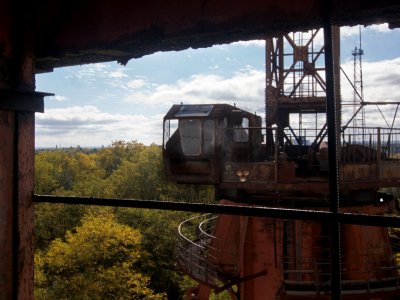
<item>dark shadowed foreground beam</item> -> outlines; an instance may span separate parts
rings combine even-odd
[[[305,0],[301,1],[285,0],[259,0],[237,1],[215,0],[206,1],[202,0],[183,1],[179,0],[163,0],[141,1],[118,0],[112,1],[102,0],[72,1],[44,0],[35,2],[35,10],[31,11],[37,23],[31,29],[36,38],[36,47],[37,67],[43,71],[62,66],[117,60],[125,64],[129,59],[160,51],[179,50],[190,48],[207,47],[211,45],[271,36],[284,32],[295,31],[302,31],[323,26],[321,11],[321,0]],[[332,0],[332,20],[334,25],[344,25],[369,24],[379,22],[397,22],[400,18],[400,4],[398,0],[361,1]]]
[[[155,200],[122,199],[108,198],[78,197],[42,195],[34,195],[34,202],[39,203],[45,202],[48,203],[57,203],[119,207],[156,209],[165,210],[205,213],[224,214],[275,218],[284,219],[305,220],[325,222],[332,222],[334,219],[338,222],[345,224],[351,224],[386,227],[400,227],[400,217],[356,214],[348,213],[338,213],[334,214],[326,211],[304,210],[277,208],[254,206],[239,206],[216,204],[188,203],[178,202],[171,202]]]
[[[33,92],[20,93],[9,91],[11,93],[0,93],[0,138],[1,142],[0,151],[0,300],[16,299],[33,300],[33,285],[34,221],[34,206],[32,200],[34,185],[34,131],[35,127],[34,118],[34,111],[20,111],[21,105],[10,103],[9,96],[22,102],[38,102],[38,108],[44,98]],[[29,109],[35,109],[35,105]],[[42,98],[37,101],[37,97]]]

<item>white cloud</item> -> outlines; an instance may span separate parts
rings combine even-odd
[[[58,102],[63,102],[68,100],[68,98],[64,96],[58,95],[54,95],[56,96],[50,96],[46,98],[46,99],[50,101],[54,100]]]
[[[375,62],[363,62],[362,68],[363,74],[364,95],[366,101],[400,101],[400,91],[399,87],[400,81],[400,57],[392,60],[386,60]],[[354,67],[352,60],[343,64],[342,67],[352,80]],[[352,91],[346,79],[342,78],[342,91],[346,92],[346,94],[351,94]]]
[[[240,41],[231,43],[230,45],[236,46],[251,47],[249,46],[263,47],[261,48],[265,47],[265,40],[251,40],[249,41]]]
[[[382,24],[376,24],[368,26],[365,27],[361,26],[361,33],[363,34],[368,32],[389,33],[393,30],[389,29],[387,22]],[[341,27],[341,37],[345,39],[348,38],[354,37],[359,35],[360,26],[351,26],[353,27],[347,26],[343,26],[345,27]]]
[[[146,115],[136,115],[114,114],[107,113],[94,106],[72,106],[61,109],[46,109],[46,114],[37,114],[37,146],[71,145],[92,146],[106,145],[117,139],[130,140],[136,140],[148,144],[152,142],[161,143],[162,131],[161,133],[163,115],[151,115],[151,110],[157,107],[157,112],[162,110],[166,112],[172,104],[181,103],[236,103],[238,107],[253,112],[264,112],[264,99],[265,73],[263,69],[255,69],[248,66],[231,75],[210,74],[206,71],[177,81],[169,84],[157,84],[146,77],[135,76],[131,78],[127,77],[128,70],[118,67],[114,67],[110,64],[94,64],[76,68],[70,68],[69,76],[83,82],[97,81],[95,86],[102,82],[108,89],[110,85],[117,89],[121,89],[126,95],[124,101],[140,106],[142,111],[147,110]],[[400,101],[400,58],[377,62],[363,62],[364,80],[364,92],[366,101]],[[345,99],[351,100],[353,96],[352,89],[342,76],[342,94]],[[377,120],[382,120],[375,106],[371,107],[374,111],[369,115],[373,126]],[[382,111],[388,115],[388,120],[394,115],[395,106],[383,106]],[[342,64],[351,79],[353,75],[353,61]],[[56,95],[53,99],[70,105],[74,99]],[[368,30],[385,31],[384,27],[378,25]],[[264,46],[264,41],[257,41],[254,45]],[[322,42],[322,34],[316,39]],[[252,42],[243,42],[250,46]],[[344,33],[348,36],[354,33]],[[355,26],[357,34],[359,29]]]
[[[218,64],[214,64],[216,65],[210,66],[209,65],[208,69],[213,70],[218,70],[219,68]]]
[[[389,24],[387,23],[383,23],[381,24],[376,24],[368,26],[365,29],[368,31],[373,31],[385,33],[389,33],[393,30],[389,28]]]
[[[94,146],[109,145],[112,141],[119,140],[131,141],[136,140],[143,143],[148,144],[153,142],[161,144],[162,134],[162,115],[145,116],[141,115],[135,115],[113,114],[103,112],[94,106],[74,106],[60,109],[48,109],[45,114],[38,114],[36,118],[36,147],[51,147],[56,145],[69,146]]]
[[[110,67],[106,64],[100,63],[96,63],[94,64],[90,64],[77,67],[72,67],[67,69],[70,73],[65,77],[70,78],[84,79],[86,80],[94,78],[96,78],[107,72],[107,69]]]
[[[108,76],[111,78],[121,78],[128,77],[128,75],[126,75],[122,69],[117,69],[119,70],[112,71],[108,73]]]
[[[135,140],[148,144],[154,142],[160,144],[162,137],[162,123],[163,115],[136,115],[114,114],[107,113],[92,105],[74,106],[46,110],[45,114],[38,114],[36,124],[37,135],[36,142],[37,147],[45,147],[58,145],[69,146],[97,146],[110,144],[113,140]],[[148,108],[149,111],[153,110],[159,111],[160,107],[166,112],[172,104],[181,103],[236,103],[239,107],[253,111],[258,105],[262,111],[265,72],[247,66],[229,77],[207,74],[198,74],[185,79],[179,80],[172,84],[155,84],[150,82],[145,78],[138,78],[125,82],[124,88],[130,92],[125,101]]]
[[[385,60],[377,62],[363,62],[362,68],[363,72],[364,100],[368,102],[400,102],[400,91],[399,87],[400,79],[400,57],[392,60]],[[377,126],[379,125],[385,127],[386,125],[377,107],[374,105],[365,107],[367,113],[366,118],[367,126]],[[342,96],[344,101],[353,101],[353,89],[343,75],[341,79],[342,87]],[[381,105],[380,109],[390,124],[392,120],[396,106],[394,105]],[[349,61],[342,65],[348,77],[353,81],[353,62]],[[400,119],[400,113],[397,118]],[[349,112],[345,115],[348,116]]]
[[[239,107],[249,111],[255,111],[263,113],[264,109],[264,98],[265,74],[263,70],[256,70],[250,67],[248,67],[237,72],[230,77],[224,77],[220,75],[200,74],[194,75],[187,79],[180,80],[173,84],[156,85],[154,89],[135,91],[128,96],[125,101],[141,105],[146,105],[150,107],[163,107],[168,108],[173,104],[182,102],[187,104],[196,103],[227,103],[231,104],[236,103]],[[398,87],[400,80],[400,58],[392,60],[386,60],[378,62],[364,62],[363,67],[364,91],[365,101],[400,101],[400,90]],[[341,80],[342,84],[341,92],[344,101],[352,101],[353,97],[353,89],[343,75]],[[376,107],[367,107],[371,114],[369,114],[370,121],[367,125],[374,126],[382,119]],[[348,62],[342,65],[342,66],[348,76],[353,80],[353,62]],[[386,105],[381,107],[382,112],[390,119],[395,107]],[[344,106],[343,119],[344,123],[350,117],[349,114],[352,110]],[[385,122],[380,124],[385,127]]]
[[[114,66],[109,63],[97,63],[93,64],[88,64],[86,65],[67,68],[68,72],[66,78],[71,79],[78,79],[88,81],[93,81],[107,79],[120,79],[128,77],[126,73],[126,69],[123,67],[119,67],[115,68]]]
[[[127,89],[126,82],[129,78],[126,68],[120,66],[116,67],[110,63],[94,63],[96,64],[91,64],[66,68],[67,75],[64,78],[75,81],[78,86],[83,86],[98,89],[98,85],[111,87],[114,89]]]
[[[186,79],[179,80],[173,84],[167,84],[157,85],[153,90],[147,90],[135,91],[128,95],[125,101],[132,103],[143,105],[168,107],[174,104],[182,102],[187,104],[192,103],[235,103],[243,107],[255,107],[257,104],[263,106],[263,100],[264,86],[265,76],[264,71],[254,69],[250,67],[247,67],[237,72],[231,77],[224,77],[219,75],[205,74],[200,74],[194,75]]]
[[[341,27],[341,33],[340,31],[341,37],[341,38],[345,38],[344,39],[359,35],[359,26],[354,26],[350,27],[348,26],[344,26],[346,27]],[[363,30],[363,28],[360,29]]]
[[[143,79],[135,79],[130,81],[126,84],[127,86],[128,87],[132,89],[138,89],[144,87],[147,83],[147,81]]]

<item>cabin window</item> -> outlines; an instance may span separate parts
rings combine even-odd
[[[249,122],[248,118],[243,118],[242,122],[243,123],[239,125],[235,125],[233,131],[233,140],[236,142],[248,142],[249,138]]]
[[[181,139],[181,143],[183,154],[191,156],[196,155],[201,155],[201,121],[197,119],[180,119],[179,122],[180,135]]]
[[[178,120],[176,119],[167,119],[164,124],[164,148],[166,148],[167,143],[173,135],[177,131],[178,127]]]
[[[205,120],[203,124],[203,154],[208,155],[212,154],[214,153],[215,143],[215,121],[213,120]]]

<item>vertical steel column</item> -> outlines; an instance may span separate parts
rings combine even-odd
[[[0,272],[0,300],[19,299],[33,299],[33,273],[34,219],[33,201],[34,183],[34,112],[25,112],[14,110],[13,105],[14,94],[6,95],[2,93],[0,97],[3,106],[8,108],[0,110],[0,136],[1,140],[0,155]]]
[[[340,232],[340,222],[338,221],[337,214],[339,211],[339,191],[338,146],[338,130],[339,126],[337,116],[337,100],[335,92],[335,81],[334,64],[339,62],[334,62],[334,51],[332,25],[330,15],[330,5],[329,1],[322,1],[323,8],[324,28],[325,56],[326,84],[327,113],[328,139],[329,173],[329,190],[330,210],[333,214],[330,230],[331,244],[331,279],[332,299],[341,299],[341,255]]]
[[[14,152],[12,149],[14,142],[14,132],[13,128],[14,118],[10,113],[0,111],[0,187],[0,272],[0,300],[5,300],[12,299],[11,296],[13,292],[13,281],[12,274],[14,257],[13,248],[13,210],[12,206],[13,188],[13,178],[12,174],[14,173]]]
[[[2,66],[0,74],[0,101],[1,105],[0,114],[0,184],[0,300],[20,299],[29,300],[34,298],[33,288],[34,268],[34,206],[33,202],[34,182],[34,117],[35,111],[43,111],[43,95],[34,92],[35,88],[35,73],[34,38],[32,28],[35,20],[32,12],[35,8],[35,3],[23,3],[19,0],[10,4],[11,14],[15,18],[10,18],[9,28],[0,50],[0,65]]]
[[[33,202],[34,182],[34,112],[14,110],[13,103],[15,98],[29,98],[28,93],[24,96],[6,95],[0,93],[1,107],[8,106],[0,111],[0,136],[1,140],[0,153],[0,271],[0,300],[19,299],[33,299],[33,280],[34,268],[33,264],[34,246],[34,206]]]

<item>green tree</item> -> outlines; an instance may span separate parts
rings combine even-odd
[[[80,224],[82,218],[85,214],[88,208],[84,206],[80,205],[54,204],[46,203],[40,203],[35,205],[35,248],[38,250],[44,250],[55,238],[63,238],[67,231],[71,231]]]
[[[35,189],[36,193],[43,194],[51,194],[60,187],[58,182],[54,175],[54,165],[49,159],[49,152],[43,152],[35,155]]]
[[[36,193],[43,194],[120,198],[157,199],[168,201],[203,202],[211,202],[214,198],[214,187],[193,185],[178,185],[166,181],[163,173],[162,150],[158,145],[145,146],[136,142],[116,141],[109,147],[93,151],[82,148],[77,148],[43,151],[36,154]],[[181,299],[181,288],[182,274],[176,271],[174,253],[178,223],[188,217],[187,213],[137,209],[128,209],[120,208],[114,210],[118,222],[140,231],[142,235],[141,249],[145,249],[147,260],[140,260],[140,264],[136,264],[137,270],[148,276],[148,286],[157,293],[167,292],[170,300]],[[35,258],[38,266],[37,275],[40,285],[35,288],[38,295],[59,295],[63,300],[63,290],[57,286],[65,287],[63,278],[55,275],[57,270],[49,257],[56,246],[60,249],[61,245],[68,245],[69,249],[79,249],[68,241],[78,233],[75,228],[81,228],[86,219],[81,218],[89,212],[94,213],[103,211],[104,209],[84,206],[40,203],[36,205],[36,244],[37,254]],[[37,299],[47,299],[52,297],[43,296]]]
[[[77,195],[84,196],[99,196],[99,191],[101,191],[103,183],[102,181],[105,177],[105,170],[99,167],[96,153],[85,153],[84,149],[78,148],[77,149],[61,150],[42,151],[36,154],[35,161],[35,192],[41,194]]]
[[[121,208],[116,210],[116,216],[118,221],[128,225],[133,228],[140,228],[142,235],[142,246],[149,255],[152,264],[147,267],[146,273],[150,275],[151,280],[150,287],[157,292],[166,292],[169,299],[173,300],[180,299],[182,295],[181,284],[182,278],[182,274],[177,271],[175,253],[177,229],[180,222],[188,217],[189,213],[170,211],[164,211],[149,209],[127,209]]]
[[[148,255],[141,247],[141,235],[139,231],[116,222],[114,215],[108,210],[104,210],[99,214],[90,214],[84,217],[81,226],[77,227],[75,233],[67,232],[65,240],[57,239],[52,242],[46,251],[38,252],[35,258],[35,295],[37,299],[164,299],[163,295],[154,293],[148,286],[150,278],[142,272],[143,266],[147,265]]]

